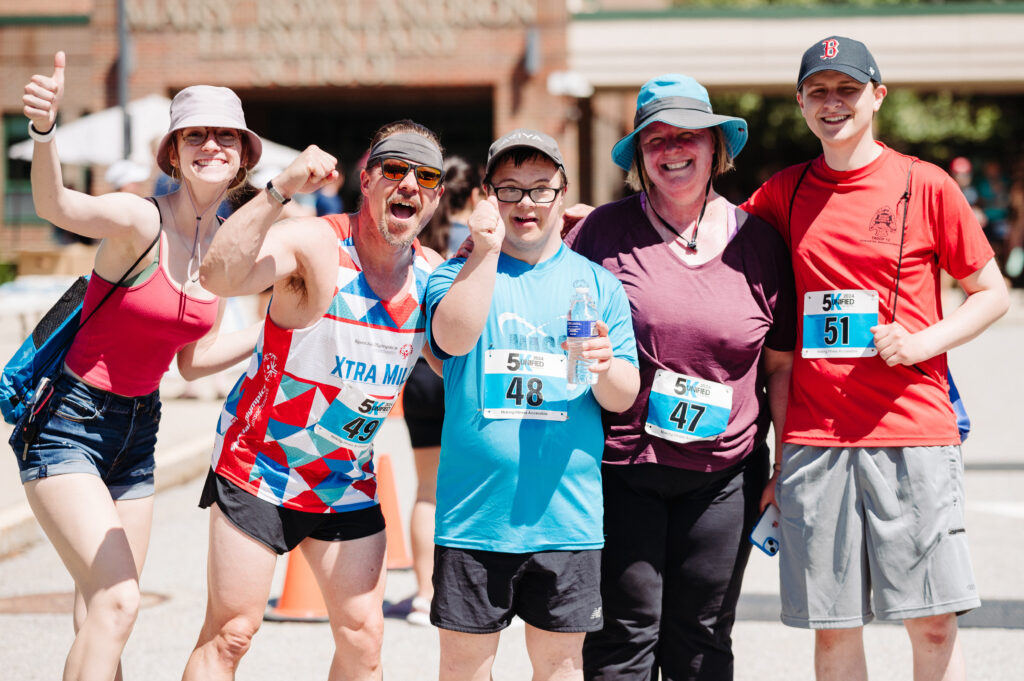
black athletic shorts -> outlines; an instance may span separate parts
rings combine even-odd
[[[312,513],[281,507],[261,499],[215,473],[210,469],[198,504],[202,508],[208,508],[215,502],[229,520],[244,533],[282,555],[292,550],[308,537],[324,541],[343,541],[357,539],[375,534],[385,529],[385,521],[379,505],[357,510],[335,513]]]
[[[433,574],[434,596],[431,603],[430,622],[440,628],[468,633],[493,633],[508,627],[515,614],[534,627],[551,632],[574,633],[600,630],[603,626],[602,605],[600,590],[600,550],[546,551],[519,554],[455,548],[435,545]]]
[[[444,399],[443,380],[430,367],[424,359],[420,358],[415,364],[404,389],[403,398],[404,418],[409,431],[411,444],[413,448],[435,447],[440,446],[442,426],[444,415]]]

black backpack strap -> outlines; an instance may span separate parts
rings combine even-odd
[[[894,296],[890,324],[895,322],[898,301],[900,280],[902,261],[904,246],[907,217],[909,210],[909,202],[911,195],[911,190],[912,172],[913,166],[919,159],[913,158],[907,170],[906,188],[898,203],[901,202],[904,204],[903,214],[901,223],[900,244],[894,288]]]
[[[787,228],[789,236],[789,240],[791,241],[792,235],[791,222],[794,203],[797,192],[813,161],[814,160],[807,162],[804,167],[793,190],[789,204],[787,219]]]
[[[154,239],[144,251],[139,256],[136,260],[110,289],[86,318],[79,323],[78,331],[84,326],[123,283],[131,273],[141,262],[157,243],[160,238],[162,231],[162,221],[158,232]],[[70,346],[77,334],[77,330],[64,343],[55,357],[63,357],[64,353]],[[155,206],[156,201],[150,197]]]

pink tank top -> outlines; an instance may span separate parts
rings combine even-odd
[[[158,389],[161,380],[179,350],[202,337],[211,329],[216,319],[218,299],[205,300],[187,296],[171,280],[165,272],[167,247],[166,233],[161,233],[159,266],[144,282],[130,287],[119,287],[75,337],[65,361],[68,368],[90,385],[118,394],[132,397],[149,394]],[[114,285],[92,272],[83,305],[84,320]]]

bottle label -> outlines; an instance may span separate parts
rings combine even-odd
[[[732,387],[723,384],[661,369],[656,372],[648,402],[648,417],[644,430],[654,436],[680,443],[716,439],[724,433],[728,424],[732,403]]]
[[[490,350],[486,352],[483,379],[483,417],[491,419],[529,419],[559,421],[567,420],[567,396],[566,357],[562,354],[515,350]]]
[[[567,336],[570,338],[589,338],[597,335],[596,320],[567,320]]]

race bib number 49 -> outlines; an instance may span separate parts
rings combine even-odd
[[[484,372],[484,417],[492,419],[532,419],[562,421],[567,420],[567,398],[566,359],[564,355],[559,354],[511,350],[491,350],[486,352]]]
[[[730,386],[665,370],[660,369],[656,372],[648,402],[648,417],[644,430],[652,435],[678,443],[715,439],[725,432],[731,411],[733,390]]]
[[[866,290],[807,292],[804,299],[802,358],[848,358],[871,357],[877,354],[870,328],[878,324],[878,292]]]
[[[325,411],[313,429],[314,433],[340,446],[356,451],[365,450],[370,446],[382,423],[387,417],[395,402],[395,398],[386,399],[367,396],[355,385],[346,383],[338,395]]]

